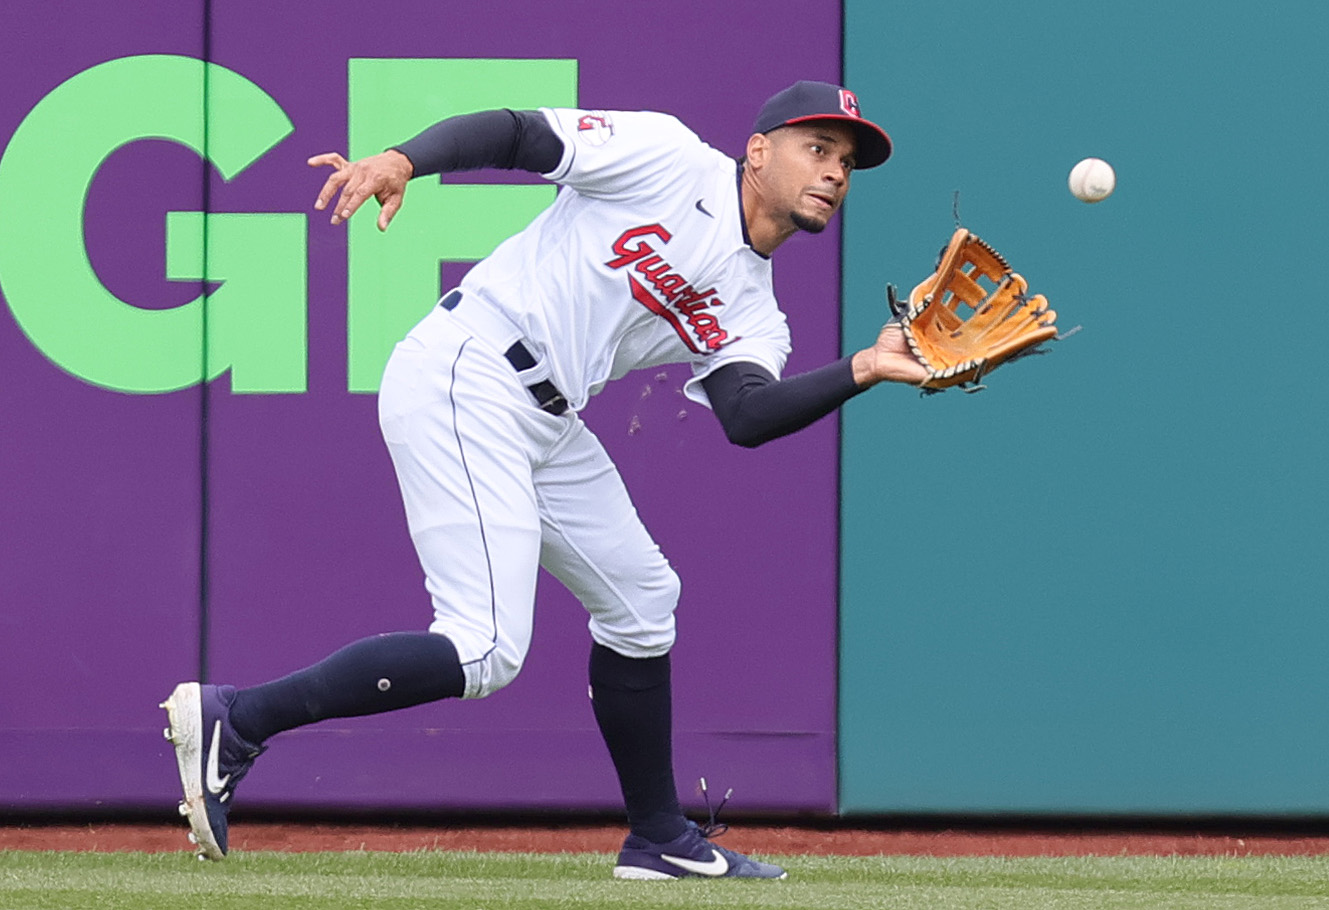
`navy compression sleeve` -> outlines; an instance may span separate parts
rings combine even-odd
[[[846,357],[815,370],[779,380],[763,367],[751,362],[734,362],[721,366],[701,380],[714,412],[731,443],[751,448],[801,429],[832,411],[863,390],[853,379],[852,357]]]
[[[410,159],[416,176],[491,168],[523,170],[539,174],[548,173],[558,166],[564,150],[563,142],[539,111],[499,109],[452,117],[433,125],[408,141],[392,147]]]

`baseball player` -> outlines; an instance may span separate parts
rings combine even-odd
[[[374,714],[449,697],[481,698],[509,684],[520,671],[531,637],[537,570],[542,565],[574,592],[589,612],[592,708],[619,778],[630,828],[613,872],[619,878],[739,877],[784,878],[784,870],[714,844],[681,810],[673,777],[670,666],[679,579],[641,522],[614,464],[578,414],[605,384],[633,370],[680,362],[693,368],[683,393],[713,410],[731,442],[748,447],[797,431],[878,381],[918,384],[928,375],[893,325],[883,329],[873,345],[809,373],[781,379],[791,340],[772,290],[771,254],[796,231],[820,232],[843,203],[853,170],[881,165],[892,151],[887,133],[862,116],[855,94],[834,84],[802,81],[772,97],[761,109],[741,162],[709,147],[675,118],[660,113],[553,109],[485,112],[446,119],[391,150],[351,163],[335,153],[311,157],[309,164],[334,168],[314,203],[338,225],[375,197],[380,230],[387,230],[412,177],[487,167],[520,168],[559,184],[556,202],[469,272],[394,349],[381,382],[379,416],[434,609],[429,631],[386,634],[355,642],[311,667],[250,689],[182,682],[165,702],[184,790],[182,805],[202,857],[220,860],[227,852],[227,817],[236,786],[277,732],[329,718]]]

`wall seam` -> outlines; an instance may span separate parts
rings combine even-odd
[[[213,10],[212,0],[202,0],[202,206],[201,351],[199,463],[200,467],[199,582],[199,634],[198,671],[200,682],[210,679],[210,597],[211,581],[210,564],[210,443],[211,417],[209,379],[209,310],[208,289],[210,270],[209,216],[212,210],[210,129],[211,99],[210,69],[212,61],[212,32]]]

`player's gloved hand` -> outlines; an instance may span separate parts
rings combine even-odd
[[[884,381],[900,382],[918,386],[929,378],[931,372],[912,352],[898,323],[887,323],[881,330],[875,344],[856,353],[852,361],[855,381],[865,387]]]
[[[381,207],[377,223],[379,231],[385,231],[402,204],[407,183],[415,175],[411,160],[398,151],[390,150],[349,163],[339,153],[326,153],[309,158],[307,163],[312,167],[331,166],[335,172],[327,178],[314,204],[316,210],[324,210],[340,189],[340,194],[333,209],[332,224],[339,224],[353,215],[365,201],[372,197],[377,199]]]
[[[1002,364],[1040,351],[1040,346],[1059,337],[1055,323],[1056,315],[1042,294],[1030,294],[1028,284],[995,249],[961,226],[957,227],[941,254],[935,271],[911,291],[907,305],[897,300],[891,287],[886,294],[906,346],[926,369],[928,375],[919,385],[927,393],[957,386],[968,392],[982,390],[982,377]]]

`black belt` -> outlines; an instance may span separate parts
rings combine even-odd
[[[552,382],[546,379],[526,386],[537,401],[539,408],[555,416],[565,413],[568,409],[568,401]],[[536,366],[536,359],[519,339],[504,352],[504,356],[518,373],[523,372]],[[443,297],[439,305],[448,310],[454,310],[463,298],[460,290],[453,290]]]

